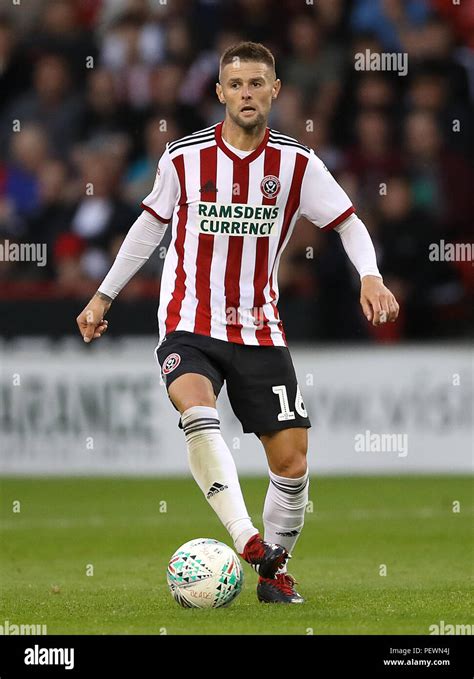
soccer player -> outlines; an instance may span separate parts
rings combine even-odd
[[[217,97],[225,107],[224,121],[168,144],[159,162],[154,187],[142,204],[143,211],[129,231],[111,268],[94,296],[76,320],[86,343],[99,338],[108,329],[105,316],[116,296],[154,251],[171,221],[171,241],[164,263],[158,312],[159,338],[156,354],[171,403],[180,414],[178,425],[184,432],[191,472],[208,501],[232,537],[236,551],[258,571],[257,597],[261,602],[300,603],[305,600],[295,589],[296,581],[287,571],[287,562],[302,530],[308,498],[307,431],[311,424],[303,402],[278,309],[278,264],[300,214],[321,230],[338,230],[344,247],[361,278],[361,304],[367,320],[375,325],[396,319],[399,307],[392,293],[383,285],[371,239],[346,194],[313,151],[287,135],[266,127],[270,109],[281,88],[272,53],[261,44],[245,42],[227,49],[221,58]],[[250,519],[242,494],[234,461],[221,432],[216,400],[225,380],[230,403],[245,433],[255,433],[263,445],[268,462],[269,484],[263,511],[264,534],[262,538]]]

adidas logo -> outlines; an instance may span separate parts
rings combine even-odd
[[[276,534],[281,536],[288,537],[294,537],[298,535],[299,535],[300,531],[298,530],[291,530],[293,531],[283,532],[277,532]]]
[[[206,496],[207,499],[209,499],[218,493],[228,488],[228,486],[226,485],[221,484],[217,482],[214,482],[210,488]]]
[[[200,193],[217,193],[217,188],[215,184],[212,180],[208,180],[200,189]]]

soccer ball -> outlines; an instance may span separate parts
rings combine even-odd
[[[214,539],[204,538],[198,538],[185,543],[174,553],[170,560],[167,571],[167,580],[172,595],[179,604],[186,608],[215,608],[229,605],[238,595],[242,589],[244,577],[240,562],[234,551],[225,544]]]

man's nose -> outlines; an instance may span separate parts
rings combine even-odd
[[[247,85],[244,85],[242,89],[242,97],[243,99],[247,99],[251,97],[251,95],[249,89]]]

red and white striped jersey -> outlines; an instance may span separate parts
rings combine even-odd
[[[160,342],[173,330],[184,330],[239,344],[285,346],[287,342],[277,306],[279,295],[277,275],[280,258],[299,216],[305,216],[321,229],[332,229],[346,219],[354,210],[348,197],[313,151],[290,137],[268,128],[260,146],[241,159],[222,141],[223,122],[168,144],[159,162],[153,191],[143,200],[142,207],[164,223],[171,221],[172,234],[163,269],[158,314]]]

